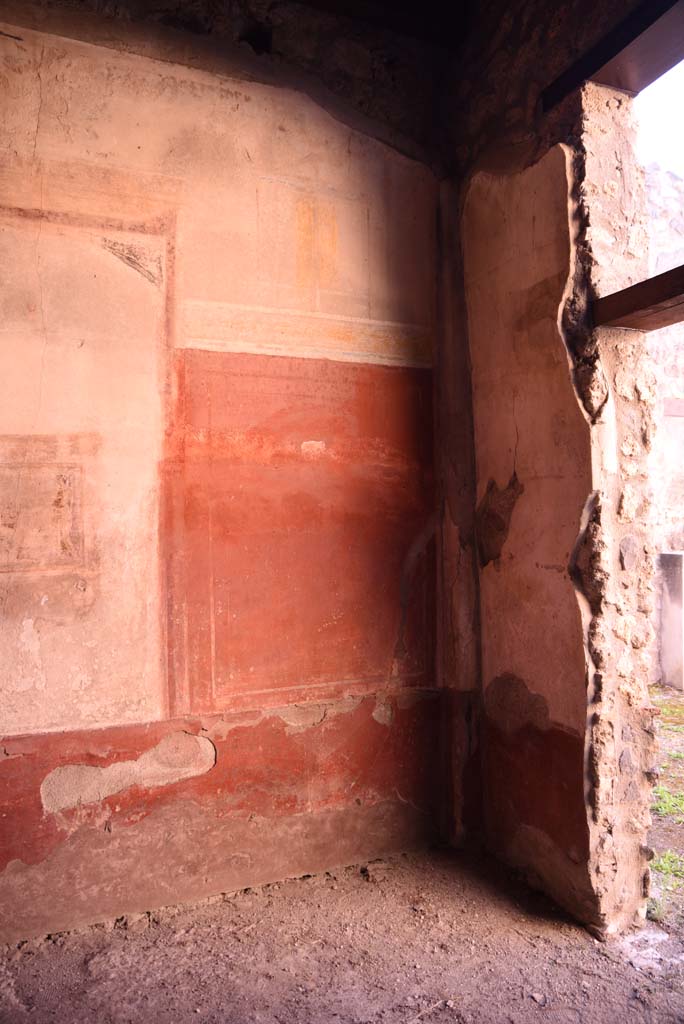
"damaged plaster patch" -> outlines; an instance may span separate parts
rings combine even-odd
[[[323,456],[326,451],[326,442],[321,440],[309,440],[301,443],[300,448],[302,455],[308,458],[315,458]]]
[[[361,704],[363,697],[347,696],[334,701],[303,703],[233,715],[228,718],[207,718],[202,721],[202,732],[213,739],[224,740],[233,730],[257,727],[266,720],[278,719],[285,725],[285,733],[289,735],[306,731],[334,718],[354,711]]]
[[[392,705],[388,699],[379,696],[376,700],[376,704],[371,717],[380,724],[388,727],[392,724],[393,714]]]
[[[85,804],[95,803],[135,785],[146,788],[159,787],[204,774],[212,768],[216,761],[216,748],[208,738],[183,732],[177,732],[164,737],[157,745],[144,753],[136,760],[118,762],[102,767],[83,765],[61,766],[48,773],[41,786],[41,798],[44,809],[52,813]]]
[[[41,658],[40,635],[36,629],[34,620],[30,618],[26,618],[22,620],[22,626],[19,640],[21,644],[27,652],[36,668],[41,668],[42,663]]]
[[[285,723],[287,734],[303,731],[321,724],[325,721],[337,716],[347,714],[355,710],[362,701],[362,697],[347,696],[333,702],[309,704],[297,704],[281,708],[268,712],[269,716],[277,717]]]
[[[507,485],[501,490],[494,479],[489,480],[486,491],[476,511],[476,522],[477,542],[481,568],[499,558],[509,532],[513,510],[519,498],[524,493],[524,487],[519,481],[514,471]]]
[[[313,704],[311,705],[293,705],[289,707],[276,710],[273,714],[284,722],[287,732],[299,732],[316,726],[322,723],[328,713],[325,705]]]

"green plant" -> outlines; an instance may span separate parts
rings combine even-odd
[[[665,850],[654,859],[651,864],[652,870],[657,872],[662,875],[667,879],[684,879],[684,856],[671,850]]]
[[[663,718],[667,717],[682,720],[684,717],[684,704],[673,702],[664,702],[657,705]]]
[[[652,807],[654,813],[659,816],[671,818],[675,823],[684,824],[684,793],[674,793],[662,784],[660,784],[654,787],[653,792],[654,801]]]

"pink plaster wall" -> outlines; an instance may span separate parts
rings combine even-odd
[[[591,459],[588,425],[575,396],[566,349],[558,324],[573,261],[568,209],[569,183],[566,151],[559,147],[521,174],[502,177],[479,173],[470,185],[463,218],[466,290],[473,380],[478,500],[482,501],[489,479],[504,489],[514,472],[524,489],[516,502],[501,556],[482,567],[480,580],[483,623],[483,676],[485,688],[505,672],[515,674],[546,702],[550,719],[568,729],[585,731],[584,657],[581,616],[567,566],[578,536],[583,508],[591,489]]]
[[[575,394],[567,351],[558,322],[572,279],[574,254],[569,215],[570,155],[560,145],[531,167],[507,177],[478,172],[469,185],[462,219],[465,283],[472,376],[477,479],[484,721],[483,726],[484,811],[490,843],[508,859],[524,869],[565,905],[591,918],[592,898],[586,866],[589,839],[584,790],[584,736],[586,721],[587,683],[583,621],[570,569],[585,504],[592,488],[590,428]]]
[[[174,350],[199,349],[225,359],[226,403],[231,404],[232,354],[280,356],[396,367],[398,373],[423,372],[430,365],[434,319],[436,185],[429,170],[336,121],[304,95],[46,34],[7,26],[0,47],[8,98],[0,172],[3,274],[0,431],[2,514],[0,557],[2,716],[7,733],[93,726],[164,718],[168,706],[167,639],[180,637],[165,617],[166,557],[160,546],[160,462],[179,455],[168,444],[175,420],[185,416]],[[395,418],[405,416],[408,448],[417,418],[379,389],[377,398]],[[377,577],[375,599],[400,604],[388,581]],[[401,535],[393,558],[401,565],[413,538]],[[307,688],[307,667],[294,665],[292,684]],[[321,424],[313,419],[303,440],[318,445]],[[270,385],[258,369],[251,400]],[[383,445],[379,421],[370,443]],[[344,658],[338,678],[350,681]],[[243,650],[249,637],[234,640]]]
[[[0,154],[0,609],[0,939],[9,940],[373,856],[425,842],[439,821],[443,701],[434,679],[435,573],[431,363],[435,314],[436,183],[430,170],[336,120],[299,92],[219,74],[158,60],[136,54],[112,32],[103,47],[6,23],[0,35],[0,73],[7,102]]]

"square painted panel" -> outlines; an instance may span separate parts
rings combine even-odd
[[[83,559],[82,493],[80,466],[58,466],[12,465],[2,464],[0,468],[0,572],[43,570],[80,565]]]
[[[179,427],[182,466],[168,477],[176,492],[170,549],[172,594],[170,640],[178,711],[202,712],[293,700],[317,699],[349,690],[424,684],[431,673],[433,638],[434,549],[432,540],[431,377],[429,371],[303,359],[188,351],[184,356],[185,421]]]

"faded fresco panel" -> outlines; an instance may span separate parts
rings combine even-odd
[[[0,259],[7,270],[2,282],[0,445],[0,636],[1,716],[6,733],[70,728],[160,717],[164,704],[161,658],[158,540],[158,463],[161,456],[163,367],[163,246],[160,238],[8,217],[1,220]]]

